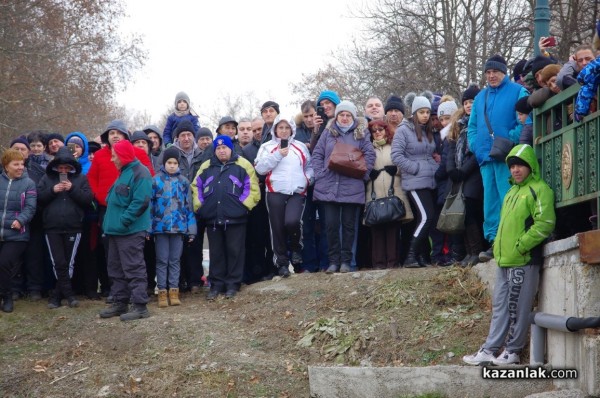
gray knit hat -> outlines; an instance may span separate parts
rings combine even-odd
[[[343,111],[346,111],[352,114],[354,120],[355,119],[357,118],[357,109],[355,105],[351,102],[347,100],[343,100],[336,106],[335,111],[335,117],[337,118],[338,114]]]
[[[177,107],[177,103],[181,100],[185,100],[188,105],[188,109],[190,106],[190,99],[188,95],[184,92],[183,91],[176,94],[174,105],[175,103],[175,107]]]
[[[452,114],[458,110],[458,108],[457,104],[453,101],[446,101],[442,103],[441,103],[438,108],[438,117],[447,116],[452,116]]]
[[[415,96],[411,106],[411,114],[413,114],[418,110],[424,108],[431,110],[431,104],[429,100],[426,97],[422,96]]]

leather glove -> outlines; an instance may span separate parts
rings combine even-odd
[[[382,170],[378,170],[372,169],[369,175],[369,176],[372,181],[376,180]]]
[[[389,166],[384,166],[384,170],[391,176],[392,176],[396,175],[397,171],[398,170],[396,165],[387,165]]]
[[[457,169],[453,169],[448,173],[450,178],[453,182],[460,182],[464,180],[464,174],[461,170]]]

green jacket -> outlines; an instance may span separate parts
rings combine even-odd
[[[506,159],[517,157],[526,162],[531,168],[531,174],[518,185],[511,176],[510,181],[512,186],[505,196],[502,206],[498,231],[494,244],[494,257],[500,267],[516,267],[530,264],[539,265],[543,263],[542,243],[551,233],[554,229],[556,219],[554,205],[554,193],[540,176],[539,165],[532,147],[526,144],[514,146]]]
[[[150,173],[147,168],[136,159],[122,168],[118,178],[109,190],[107,198],[107,208],[102,227],[106,235],[130,235],[139,232],[148,230],[151,224],[150,211],[150,205],[152,193],[152,178]]]

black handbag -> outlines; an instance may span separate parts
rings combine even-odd
[[[445,200],[444,205],[441,211],[436,228],[441,232],[449,234],[455,234],[463,232],[465,229],[465,203],[464,196],[462,192],[463,183],[461,182],[458,186],[458,190],[454,191],[455,185],[453,184],[450,191]]]
[[[369,227],[371,226],[384,224],[401,220],[406,214],[406,210],[404,204],[400,198],[394,195],[394,180],[395,176],[392,175],[390,187],[388,190],[388,196],[382,198],[376,199],[374,186],[371,193],[371,201],[367,202],[365,208],[363,220],[363,224]]]
[[[493,131],[487,115],[487,97],[489,90],[486,93],[484,108],[484,116],[486,124],[493,142],[492,146],[489,153],[490,157],[496,160],[504,163],[509,153],[515,145],[515,143],[509,139],[500,136],[496,137]]]

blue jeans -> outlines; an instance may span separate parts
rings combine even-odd
[[[178,288],[180,275],[180,260],[183,249],[183,234],[155,234],[156,261],[156,269],[157,285],[159,289]]]

